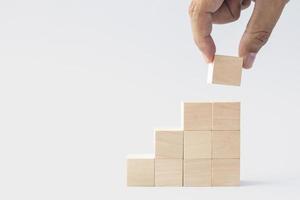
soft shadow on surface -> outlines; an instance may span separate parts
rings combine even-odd
[[[300,178],[298,175],[294,175],[292,176],[278,177],[266,180],[241,180],[240,182],[240,186],[244,187],[244,186],[248,187],[246,186],[280,186],[285,185],[283,186],[292,185],[296,185],[300,183]]]
[[[251,186],[266,185],[271,185],[272,183],[267,181],[263,181],[247,180],[241,180],[240,182],[240,186],[244,187],[247,186]]]

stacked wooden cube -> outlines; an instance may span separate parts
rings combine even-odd
[[[127,186],[195,186],[238,186],[240,182],[240,102],[217,102],[213,103],[209,102],[188,102],[183,104],[183,130],[155,130],[155,156],[141,156],[128,157],[127,164]]]

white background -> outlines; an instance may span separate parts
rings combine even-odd
[[[241,88],[206,85],[207,68],[193,42],[187,13],[189,2],[176,0],[129,0],[125,1],[81,0],[12,0],[0,2],[0,200],[21,199],[39,200],[44,199],[150,199],[221,199],[294,199],[300,195],[299,127],[300,103],[299,15],[300,1],[292,1],[286,8],[268,44],[258,56],[254,68],[243,73]],[[242,112],[241,187],[225,188],[126,188],[126,155],[133,153],[154,153],[153,128],[180,127],[180,106],[182,101],[205,101],[207,100],[240,100],[242,104]],[[214,27],[214,35],[217,45],[217,54],[237,55],[238,43],[253,7],[243,13],[240,20],[233,24]]]

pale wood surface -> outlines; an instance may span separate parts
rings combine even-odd
[[[139,158],[127,159],[127,185],[130,186],[154,186],[154,171],[155,173],[154,166],[154,159],[146,158],[142,158],[142,155],[141,158]]]
[[[183,104],[183,118],[184,130],[211,130],[212,128],[212,103],[206,103],[198,102],[200,103],[194,102],[187,102]]]
[[[213,131],[212,134],[212,157],[215,158],[240,158],[240,131]]]
[[[181,159],[155,159],[155,186],[182,186],[183,184],[183,160]]]
[[[240,86],[242,73],[243,58],[230,56],[215,55],[214,61],[210,67],[208,75],[208,82],[211,83],[216,84],[229,85]]]
[[[217,103],[213,103],[213,130],[240,130],[240,103],[238,102],[215,102]]]
[[[212,160],[210,159],[194,159],[190,160],[186,159],[184,161],[184,186],[192,187],[207,186],[211,186],[211,181],[212,177],[211,172],[212,168],[211,164]]]
[[[169,158],[182,159],[183,157],[183,131],[168,130],[162,131],[164,130],[158,130],[160,131],[156,131],[155,148],[155,157],[158,158]]]
[[[213,159],[212,162],[212,185],[215,186],[239,186],[240,184],[240,159]]]
[[[184,131],[184,159],[196,159],[207,158],[211,158],[212,153],[211,150],[212,146],[211,144],[212,140],[211,135],[212,135],[211,131]]]

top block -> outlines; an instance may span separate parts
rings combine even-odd
[[[213,130],[240,130],[240,102],[216,102],[214,103],[213,104]]]
[[[207,82],[213,84],[231,85],[236,86],[240,86],[241,82],[242,68],[243,62],[243,58],[239,57],[225,56],[219,55],[215,55],[214,60],[214,62],[209,64],[208,74],[208,78]]]
[[[206,102],[186,102],[184,103],[183,104],[183,122],[184,130],[189,131],[210,130],[212,129],[212,103]]]

